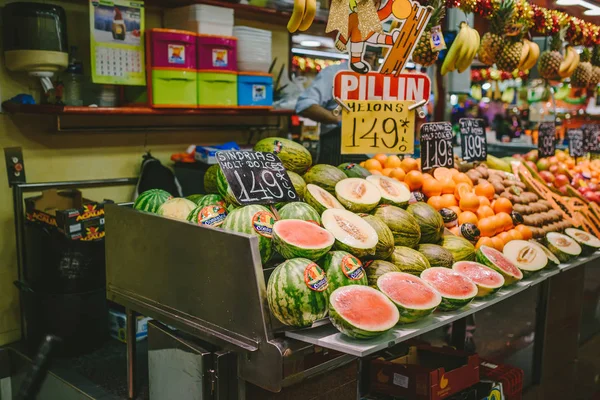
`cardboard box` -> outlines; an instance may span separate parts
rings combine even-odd
[[[101,203],[83,198],[80,190],[72,190],[58,191],[54,188],[42,192],[42,195],[25,199],[26,216],[27,220],[46,225],[57,229],[67,237],[73,240],[91,241],[103,239],[105,235],[104,228],[104,205],[110,203],[114,203],[110,200],[105,200]]]
[[[109,330],[111,337],[112,337],[126,344],[126,325],[127,317],[125,313],[111,309],[109,312]],[[136,341],[141,341],[147,338],[148,334],[148,323],[152,318],[141,316],[136,316]]]
[[[504,364],[496,363],[490,360],[480,359],[480,376],[482,380],[487,380],[499,383],[500,384],[503,397],[501,398],[508,400],[520,400],[522,396],[524,373],[521,369]]]
[[[408,399],[423,400],[437,400],[447,398],[479,382],[479,359],[477,354],[470,354],[447,347],[441,348],[424,345],[410,347],[407,355],[392,360],[376,359],[370,362],[370,387],[372,393],[396,396]]]

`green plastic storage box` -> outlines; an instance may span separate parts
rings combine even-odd
[[[198,106],[207,108],[214,107],[237,107],[237,72],[225,71],[219,72],[199,70],[198,75]]]
[[[195,70],[185,70],[181,69],[177,70],[173,69],[172,70],[152,69],[152,103],[153,107],[164,108],[195,108],[197,105],[197,100],[198,96],[197,91],[197,74]]]

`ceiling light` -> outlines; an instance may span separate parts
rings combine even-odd
[[[580,4],[580,0],[557,0],[556,3],[558,5],[562,5],[566,6],[573,5],[578,5]]]
[[[348,59],[348,54],[330,52],[315,50],[299,48],[292,48],[291,51],[292,53],[297,54],[312,56],[329,58],[340,59]]]
[[[589,9],[585,11],[584,12],[585,15],[590,16],[596,16],[600,15],[600,8],[595,8],[597,9]]]
[[[319,47],[321,46],[321,42],[316,40],[304,40],[300,42],[300,45],[306,47]]]

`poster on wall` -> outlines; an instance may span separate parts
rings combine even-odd
[[[144,3],[139,1],[107,0],[98,1],[90,0],[90,35],[92,79],[94,83],[142,86],[146,85],[144,46],[143,34],[144,30]]]

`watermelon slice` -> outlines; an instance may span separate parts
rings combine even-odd
[[[451,311],[459,309],[470,303],[476,296],[478,292],[477,286],[466,276],[458,272],[448,268],[440,267],[432,267],[421,272],[421,278],[432,286],[441,294],[442,298],[439,308],[442,311]]]
[[[400,315],[399,322],[404,323],[412,323],[429,315],[440,305],[442,298],[439,292],[418,277],[404,272],[389,272],[378,278],[377,283],[379,290],[389,297],[398,308]]]
[[[582,251],[581,247],[575,240],[568,236],[560,233],[555,232],[551,232],[546,235],[546,243],[549,250],[554,253],[561,262],[567,262],[576,257],[580,255]]]
[[[523,279],[523,273],[514,265],[499,251],[488,246],[481,246],[476,253],[476,261],[493,269],[502,274],[505,280],[504,286],[508,286],[522,279]]]
[[[505,279],[501,274],[490,268],[480,263],[468,261],[461,261],[456,263],[452,267],[452,269],[466,276],[474,282],[478,288],[477,298],[485,297],[495,293],[504,285]]]
[[[322,215],[322,226],[335,236],[335,249],[349,252],[359,258],[371,256],[375,254],[379,238],[375,229],[359,216],[347,210],[335,209],[326,209]]]
[[[335,240],[334,236],[329,232],[313,223],[298,219],[278,220],[273,226],[273,241],[275,250],[286,259],[297,258],[305,258],[314,261],[320,258],[328,252],[334,244]]]
[[[369,339],[384,334],[395,326],[399,320],[399,312],[396,306],[382,293],[368,286],[355,285],[339,287],[330,295],[329,302],[329,316],[332,323],[340,332],[348,336],[359,339]]]
[[[371,175],[366,178],[366,180],[375,185],[381,193],[381,204],[389,204],[404,208],[408,205],[411,194],[407,187],[395,179],[378,175]]]
[[[337,198],[349,211],[356,212],[369,212],[378,205],[381,199],[381,195],[376,186],[362,178],[348,178],[338,182],[335,187],[335,193]]]
[[[564,233],[569,236],[575,240],[582,248],[585,255],[591,254],[600,249],[600,239],[593,235],[584,231],[574,228],[567,228]]]
[[[541,244],[537,241],[534,239],[530,239],[529,242],[535,245],[541,249],[545,254],[547,257],[549,261],[549,263],[553,264],[557,267],[560,263],[560,260],[545,246]]]

